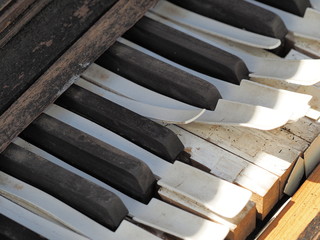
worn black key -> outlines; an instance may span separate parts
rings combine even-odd
[[[112,230],[116,229],[127,214],[128,211],[121,201],[116,195],[109,191],[59,166],[54,164],[47,160],[15,144],[10,144],[8,148],[0,155],[0,167],[1,171],[5,172],[53,196],[86,215],[96,221]],[[40,142],[46,140],[39,135]]]
[[[264,3],[277,8],[288,12],[299,16],[303,17],[307,8],[311,7],[311,4],[309,0],[255,0]]]
[[[147,165],[138,159],[114,147],[91,136],[60,121],[43,113],[39,118],[34,121],[29,127],[22,132],[21,137],[81,170],[118,189],[128,195],[143,202],[149,202],[153,195],[155,179],[153,174]]]
[[[184,146],[176,135],[169,129],[127,109],[95,94],[77,85],[72,85],[55,103],[70,110],[112,131],[147,150],[170,162],[174,162],[179,154],[184,150]]]
[[[1,214],[0,215],[0,239],[5,240],[42,240],[47,239],[25,227],[11,219]]]
[[[154,58],[121,43],[117,42],[112,46],[97,60],[97,64],[98,64],[138,84],[167,96],[194,106],[214,110],[218,101],[222,97],[215,86],[203,80],[188,73]]]
[[[240,58],[186,34],[158,22],[147,17],[143,17],[135,26],[125,33],[124,37],[162,56],[187,67],[210,76],[227,81],[232,83],[239,84],[242,79],[247,79],[249,72],[244,62]]]
[[[272,37],[277,38],[283,41],[288,32],[287,28],[279,16],[269,11],[255,5],[242,0],[168,0],[171,2],[189,10],[208,17],[225,23],[233,26],[260,34]]]

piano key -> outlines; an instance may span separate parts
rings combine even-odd
[[[44,237],[34,232],[20,224],[3,215],[4,214],[0,214],[0,223],[1,221],[0,228],[0,236],[4,239],[13,240],[17,239],[34,240],[44,240]]]
[[[139,84],[155,90],[162,94],[195,106],[212,110],[216,107],[217,102],[221,97],[217,89],[212,85],[204,81],[177,69],[171,66],[133,49],[121,43],[117,42],[97,60],[97,64],[98,64],[110,70]]]
[[[89,240],[85,237],[70,230],[53,223],[52,222],[41,217],[33,213],[1,196],[0,197],[0,213],[24,226],[38,234],[43,236],[48,239],[57,240],[65,239],[66,240],[72,240],[76,239],[83,240]]]
[[[139,234],[150,239],[158,239],[150,234],[124,219],[114,232],[96,222],[55,198],[46,193],[7,174],[0,172],[1,178],[0,193],[10,200],[36,214],[52,222],[62,226],[91,239],[99,240],[106,239],[140,239],[133,237]],[[26,146],[30,144],[18,138],[15,142],[20,146],[25,148],[26,150],[31,148],[35,154],[37,152],[34,146]],[[45,153],[41,157],[46,158]]]
[[[45,114],[41,114],[39,118],[34,121],[30,126],[21,133],[21,137],[36,145],[40,146],[47,151],[59,157],[85,171],[117,187],[131,196],[145,202],[149,201],[153,193],[155,180],[153,175],[148,166],[138,159],[115,148],[95,138],[56,119]]]
[[[232,84],[191,71],[189,73],[194,74],[203,79],[210,82],[217,87],[223,98],[227,100],[270,108],[284,112],[291,112],[290,120],[296,120],[304,116],[309,113],[310,109],[309,102],[312,96],[305,94],[301,94],[269,87],[252,81],[242,80],[239,86]],[[82,75],[83,78],[104,89],[113,91],[135,100],[145,102],[149,104],[164,107],[168,107],[176,109],[195,109],[195,107],[169,98],[147,89],[123,78],[93,63]],[[179,68],[180,66],[161,57],[161,60]],[[81,79],[75,84],[83,84],[84,87],[90,87]],[[151,54],[155,57],[160,57],[148,51],[147,54]],[[103,95],[102,91],[95,91],[95,93]],[[190,69],[184,68],[180,68],[186,71]]]
[[[13,176],[19,177],[22,180],[48,193],[53,195],[78,210],[82,212],[103,225],[113,229],[117,227],[127,213],[127,210],[121,201],[113,194],[77,176],[57,167],[44,159],[33,154],[14,144],[12,144],[0,155],[1,161],[1,170]]]
[[[312,7],[317,10],[320,11],[320,2],[317,0],[310,0]]]
[[[242,79],[248,78],[248,70],[244,62],[239,58],[220,49],[199,40],[156,21],[148,17],[144,17],[135,24],[135,26],[125,33],[123,37],[166,58],[202,73],[227,81],[232,83],[239,84]]]
[[[172,164],[165,161],[132,143],[127,140],[96,124],[73,113],[54,105],[46,110],[46,113],[51,116],[56,118],[73,127],[79,129],[106,143],[111,145],[139,159],[147,164],[155,175],[160,176],[158,177],[166,176],[167,172],[172,171],[169,169],[176,169],[175,176],[180,175],[186,178],[180,178],[180,182],[187,181],[191,181],[195,175],[199,178],[203,181],[203,187],[200,192],[199,188],[191,185],[189,189],[184,189],[185,192],[178,191],[187,199],[194,199],[191,201],[197,201],[199,206],[204,206],[212,212],[230,218],[235,216],[242,210],[249,200],[251,195],[251,192],[221,180],[192,167],[176,161]],[[233,194],[237,195],[237,201],[230,197],[230,193],[224,192],[220,186],[224,186],[225,189],[230,189]],[[204,194],[208,194],[209,198],[211,197],[211,201],[202,201],[204,200],[198,197]],[[191,171],[194,175],[183,175],[183,171]],[[219,196],[219,201],[215,202],[215,197],[217,193]],[[158,181],[166,181],[166,179],[161,179]],[[182,170],[182,175],[177,173]],[[226,207],[221,208],[222,204]],[[195,181],[202,181],[193,179]]]
[[[230,40],[239,43],[258,48],[269,49],[273,49],[278,47],[281,45],[281,41],[278,39],[265,36],[243,30],[215,20],[195,13],[166,1],[159,1],[155,7],[150,9],[150,11],[165,18],[175,22],[186,26],[191,27],[203,32],[208,33],[214,34],[215,36]],[[148,13],[145,15],[149,17]]]
[[[67,170],[103,188],[116,194],[125,204],[129,211],[129,217],[133,218],[136,222],[139,222],[145,225],[165,232],[179,238],[192,240],[215,239],[220,240],[224,239],[229,230],[226,226],[213,222],[207,220],[189,213],[166,203],[155,198],[152,198],[148,204],[143,204],[133,199],[114,188],[87,174],[40,149],[31,144],[19,139],[19,144],[29,151],[30,151]],[[124,236],[123,239],[128,239],[128,232],[137,233],[136,227],[128,221],[124,220],[115,232],[117,235]],[[146,238],[141,238],[132,236],[131,239],[144,239]],[[134,227],[135,231],[132,230]]]
[[[319,61],[314,59],[296,60],[285,60],[271,53],[258,49],[248,47],[225,40],[219,39],[209,34],[204,34],[191,28],[186,28],[175,24],[162,18],[157,18],[157,20],[176,29],[222,49],[231,53],[241,58],[246,64],[250,72],[249,76],[255,79],[267,78],[302,85],[312,85],[320,81],[317,72]],[[275,68],[278,71],[274,71]]]
[[[256,0],[258,1],[269,5],[280,9],[302,17],[304,16],[306,9],[311,7],[311,4],[309,0],[288,0],[284,1],[270,0]]]
[[[290,32],[292,32],[294,35],[308,39],[320,41],[320,33],[318,24],[320,20],[320,12],[316,10],[311,8],[307,8],[303,17],[300,17],[290,13],[281,10],[259,2],[250,0],[245,0],[249,3],[251,3],[271,11],[280,16],[283,21]]]
[[[278,111],[268,108],[247,104],[221,99],[219,101],[215,111],[211,111],[207,110],[200,116],[193,120],[193,122],[199,122],[208,124],[213,125],[225,125],[240,126],[260,129],[267,130],[273,129],[281,126],[288,122],[289,118],[290,120],[291,113]],[[110,92],[94,85],[88,82],[83,81],[79,80],[78,85],[99,95],[110,100],[115,101],[109,97]],[[124,103],[129,99],[127,97],[123,97],[119,95],[118,98],[122,98],[122,106],[132,110],[129,105]],[[142,97],[142,101],[144,101],[143,96],[144,91],[140,91]],[[173,111],[177,111],[177,109],[172,109]],[[271,120],[270,116],[274,116]]]
[[[286,27],[280,18],[275,14],[269,11],[244,1],[232,0],[205,0],[201,1],[193,0],[168,0],[171,2],[185,8],[198,13],[205,16],[209,17],[236,27],[244,29],[260,34],[268,36],[277,38],[283,41],[287,33]]]
[[[150,120],[99,96],[77,85],[73,85],[55,102],[57,104],[91,120],[102,126],[111,130],[149,151],[170,162],[175,161],[178,156],[184,149],[183,145],[175,134],[174,134],[168,129]]]

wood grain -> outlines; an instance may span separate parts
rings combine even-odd
[[[319,164],[310,176],[299,189],[294,195],[290,201],[275,219],[267,228],[261,235],[258,239],[260,240],[275,239],[283,240],[290,239],[298,239],[300,235],[312,221],[317,215],[320,211],[320,166]]]
[[[29,88],[23,95],[2,114],[0,118],[0,127],[2,130],[0,134],[0,152],[2,152],[16,136],[34,120],[42,111],[68,88],[88,66],[89,64],[93,62],[127,30],[134,25],[134,23],[142,17],[145,12],[157,2],[157,0],[120,0],[106,13],[75,43]]]

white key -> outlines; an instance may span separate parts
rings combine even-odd
[[[119,149],[132,155],[145,162],[149,166],[153,173],[162,178],[162,181],[166,181],[167,173],[176,166],[177,163],[172,164],[163,160],[138,146],[110,131],[96,124],[73,113],[55,105],[51,105],[45,112],[49,115],[97,138]],[[201,206],[206,206],[209,204],[211,212],[215,213],[228,218],[231,218],[237,215],[245,206],[248,202],[251,196],[251,192],[234,185],[211,175],[208,177],[206,173],[202,172],[197,174],[199,182],[203,181],[203,186],[208,185],[208,189],[197,189],[198,191],[194,192],[194,186],[190,186],[190,192],[184,191],[182,197],[193,198],[199,200],[198,205]],[[218,191],[210,191],[211,187],[217,188],[226,184],[235,189],[231,192],[223,191],[223,189],[219,189],[219,204],[216,200],[215,193]],[[203,190],[208,190],[207,193],[210,197],[212,201],[208,203],[207,199],[198,199],[197,196],[201,196]],[[200,171],[190,166],[186,165],[183,169],[177,171],[182,171],[181,176],[185,176],[187,178],[192,177],[184,175],[185,169],[190,169],[190,171]],[[223,203],[230,203],[230,198],[233,203],[226,205],[222,208]],[[174,175],[179,176],[178,172]],[[183,181],[183,178],[178,180]]]
[[[296,15],[265,4],[255,1],[250,0],[246,0],[246,1],[266,9],[278,15],[282,19],[286,26],[293,34],[297,36],[302,37],[309,39],[316,40],[320,41],[320,30],[319,26],[320,18],[320,12],[316,10],[311,8],[307,8],[303,17],[300,17]]]
[[[203,240],[217,239],[224,240],[229,231],[227,227],[220,224],[209,221],[172,206],[156,199],[152,199],[147,205],[141,203],[125,195],[104,183],[58,159],[38,148],[18,138],[19,145],[32,152],[86,179],[116,194],[124,203],[128,209],[134,220],[143,224],[173,235],[182,239]],[[155,239],[155,237],[146,237],[148,236],[146,232],[129,222],[124,220],[115,232],[115,236],[120,236],[120,239]],[[89,231],[94,233],[98,230],[94,229],[86,229],[85,231]],[[107,234],[104,239],[109,239]]]
[[[69,240],[75,240],[73,239],[82,240],[88,240],[88,238],[81,235],[54,223],[31,212],[20,206],[1,196],[0,197],[0,213],[18,223],[22,225],[36,233],[48,239],[57,240],[62,240],[60,239]]]
[[[226,51],[237,56],[243,60],[251,73],[249,76],[259,78],[269,78],[290,83],[302,85],[312,85],[320,81],[320,60],[316,59],[294,60],[289,60],[283,59],[273,54],[267,52],[261,49],[252,48],[230,41],[219,38],[210,33],[211,34],[204,33],[196,29],[185,26],[179,25],[166,19],[160,17],[154,16],[153,19],[176,29],[214,46]]]
[[[222,38],[230,40],[250,46],[258,48],[269,49],[273,49],[278,47],[282,42],[278,39],[268,37],[247,31],[240,29],[200,15],[184,9],[166,1],[159,1],[155,7],[150,9],[150,11],[156,14],[180,24],[185,25],[189,27],[194,28],[205,33],[210,33]],[[146,16],[149,16],[147,12]]]

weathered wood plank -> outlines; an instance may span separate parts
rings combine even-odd
[[[91,1],[83,0],[78,1],[72,0],[61,1],[55,0],[36,16],[7,44],[5,48],[0,49],[0,54],[1,58],[0,65],[1,72],[0,85],[0,115],[29,87],[49,68],[51,64],[55,61],[86,31],[117,1],[115,0],[101,1],[95,0]]]
[[[0,11],[1,11],[13,0],[0,0]]]
[[[299,236],[320,211],[320,164],[318,166],[304,183],[294,195],[290,201],[279,214],[264,231],[258,239],[260,240],[275,239],[298,239]]]
[[[46,6],[51,2],[53,1],[51,0],[43,0],[41,1],[37,1],[30,6],[27,10],[18,17],[17,18],[14,23],[9,25],[4,31],[0,32],[0,48],[4,47],[5,44],[14,36],[37,14]]]
[[[51,103],[68,88],[85,68],[102,54],[105,50],[115,42],[117,38],[132,26],[137,20],[141,18],[146,11],[158,1],[156,0],[148,0],[144,1],[132,0],[120,0],[106,13],[75,43],[33,84],[30,88],[1,115],[0,120],[0,126],[2,130],[0,134],[0,151],[3,151],[10,142],[29,124]]]

